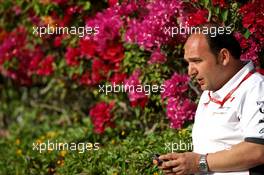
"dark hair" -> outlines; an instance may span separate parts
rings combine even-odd
[[[215,56],[219,56],[218,55],[221,49],[226,48],[231,54],[235,59],[240,59],[241,52],[241,48],[239,43],[236,39],[233,34],[233,32],[231,32],[231,27],[229,27],[229,32],[228,30],[224,30],[224,33],[222,30],[228,28],[228,27],[224,27],[219,25],[216,23],[207,23],[197,26],[202,30],[207,29],[208,33],[202,33],[205,35],[210,49]],[[211,32],[213,28],[218,31],[221,31],[218,29],[223,28],[221,29],[222,33],[218,32],[212,33]]]

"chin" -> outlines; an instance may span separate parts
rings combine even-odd
[[[203,91],[208,90],[210,90],[207,86],[203,85],[201,87],[200,85],[200,89]]]

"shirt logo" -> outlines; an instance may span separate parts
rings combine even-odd
[[[214,114],[212,115],[216,114],[220,115],[218,114],[222,115],[221,114],[223,115],[226,114],[231,107],[220,107],[211,113]]]
[[[263,134],[264,132],[264,128],[263,128],[258,132],[261,134]]]
[[[259,123],[264,123],[264,118],[262,119],[261,120],[260,118]]]
[[[264,105],[264,101],[257,101],[257,105],[262,105],[259,109],[259,110],[263,115],[264,113],[264,107],[263,103]]]

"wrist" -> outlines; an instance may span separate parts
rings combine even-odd
[[[199,172],[200,172],[204,173],[209,172],[209,168],[207,160],[207,154],[201,154],[199,157],[198,166]]]

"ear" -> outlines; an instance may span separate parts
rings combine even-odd
[[[222,65],[224,66],[228,65],[229,61],[230,63],[231,56],[230,52],[225,48],[224,48],[220,50],[219,55],[220,59],[219,57],[220,60],[219,60]]]

